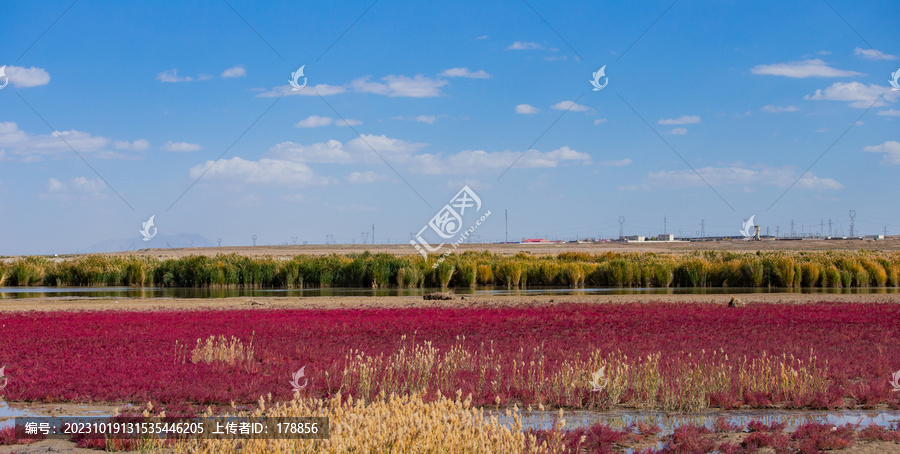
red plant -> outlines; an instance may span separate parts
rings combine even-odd
[[[675,428],[674,433],[669,437],[669,441],[660,452],[668,454],[689,454],[711,452],[716,448],[716,442],[709,436],[712,432],[704,426],[700,426],[689,424],[683,426]]]
[[[868,427],[859,431],[858,436],[859,440],[872,441],[888,441],[896,443],[900,443],[900,433],[895,426],[893,429],[889,428],[884,428],[873,424]]]
[[[713,426],[713,431],[717,433],[734,432],[740,432],[743,430],[743,426],[732,423],[728,421],[723,417],[718,417]]]
[[[426,395],[472,393],[474,405],[520,402],[583,408],[597,403],[587,384],[572,384],[584,389],[565,396],[553,394],[545,377],[560,369],[564,361],[587,358],[596,350],[639,358],[659,353],[663,391],[677,390],[673,376],[687,360],[702,367],[714,349],[730,359],[788,355],[807,359],[811,348],[818,364],[827,365],[826,392],[786,395],[733,388],[719,392],[714,401],[724,406],[766,407],[778,404],[827,408],[852,406],[856,404],[900,406],[900,395],[883,384],[899,366],[900,344],[894,340],[900,328],[900,304],[765,304],[735,310],[708,304],[573,304],[542,307],[475,309],[422,308],[406,309],[4,313],[0,315],[0,364],[4,364],[8,385],[2,392],[5,400],[162,403],[169,414],[207,405],[251,404],[267,393],[282,401],[292,397],[291,375],[304,365],[309,384],[300,393],[318,397],[334,394],[340,388],[342,370],[354,361],[346,357],[351,349],[361,349],[368,356],[393,356],[405,334],[409,345],[428,341],[441,352],[460,344],[474,359],[445,383],[429,385]],[[214,335],[236,336],[247,343],[255,331],[253,367],[232,367],[219,364],[196,364],[177,358],[176,341],[191,348],[196,340]],[[533,374],[528,390],[512,383],[522,374]],[[511,365],[513,357],[530,365],[514,372]],[[490,350],[505,360],[496,364],[488,360]],[[341,391],[358,395],[362,391],[354,386]],[[635,393],[625,390],[622,402]]]
[[[30,444],[44,439],[44,435],[39,435],[34,438],[28,438],[22,439],[16,437],[16,433],[15,426],[9,426],[0,428],[0,445]]]
[[[847,448],[852,444],[855,438],[855,432],[854,427],[848,424],[841,427],[837,427],[829,424],[825,424],[810,422],[798,426],[791,437],[801,453],[817,453],[823,450],[834,450]]]

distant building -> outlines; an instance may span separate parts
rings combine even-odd
[[[672,234],[661,234],[663,235],[658,235],[658,241],[674,241],[674,235]]]
[[[635,235],[631,235],[627,236],[622,237],[625,241],[634,242],[642,242],[646,240],[647,239],[643,236]]]

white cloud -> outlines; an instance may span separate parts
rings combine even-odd
[[[806,95],[803,99],[812,100],[820,100],[841,101],[850,102],[850,106],[856,108],[868,108],[871,106],[881,106],[885,105],[885,101],[890,102],[894,102],[897,98],[897,92],[892,92],[889,88],[871,84],[867,86],[859,82],[853,82],[845,83],[837,82],[823,90],[817,89],[813,95]],[[881,95],[885,96],[877,102],[875,102]]]
[[[364,134],[346,143],[346,148],[352,152],[363,153],[365,159],[371,162],[376,162],[382,160],[372,152],[372,147],[376,150],[380,156],[387,160],[391,160],[401,162],[406,161],[416,152],[428,144],[409,142],[399,139],[390,138],[384,135],[377,136],[370,134]]]
[[[601,161],[596,164],[603,166],[610,166],[617,167],[628,166],[634,162],[629,158],[624,158],[626,159]]]
[[[358,120],[350,118],[351,119],[338,119],[335,121],[335,125],[340,127],[349,126],[354,126],[362,124],[362,122]]]
[[[697,169],[699,176],[691,170],[685,170],[650,172],[644,179],[643,184],[619,187],[623,190],[634,190],[639,189],[650,190],[659,189],[668,190],[678,188],[684,188],[705,186],[704,180],[714,187],[720,187],[737,185],[752,186],[771,186],[783,188],[789,187],[798,177],[798,173],[791,167],[765,167],[749,168],[739,164],[725,167],[706,167]],[[795,188],[821,190],[841,190],[844,186],[835,180],[828,178],[820,178],[808,172],[796,182]]]
[[[701,117],[696,115],[682,115],[681,117],[674,119],[660,119],[657,124],[666,125],[678,125],[693,124],[697,124],[701,122]]]
[[[862,76],[864,74],[853,71],[845,71],[830,67],[825,62],[820,59],[810,59],[808,60],[774,64],[770,65],[759,65],[751,68],[751,73],[762,75],[772,75],[796,78],[821,77],[839,77]]]
[[[872,60],[895,60],[899,58],[894,55],[887,54],[873,49],[863,49],[858,47],[854,49],[854,55],[859,56],[865,59]]]
[[[559,110],[568,110],[578,112],[590,111],[589,107],[575,103],[576,102],[565,100],[567,101],[562,101],[551,106],[552,109]]]
[[[54,178],[50,178],[48,182],[48,192],[65,192],[67,188],[65,184]]]
[[[783,106],[767,105],[760,109],[761,111],[769,113],[792,112],[800,111],[795,105]]]
[[[384,136],[368,135],[364,134],[343,144],[336,140],[306,145],[290,142],[284,142],[271,147],[266,156],[273,159],[309,163],[325,163],[346,164],[364,162],[381,162],[381,158],[395,162],[406,162],[418,150],[427,144],[421,143],[412,143]],[[379,154],[372,152],[373,147]]]
[[[535,114],[541,110],[537,108],[528,104],[520,104],[515,107],[516,113],[521,114]]]
[[[503,172],[515,163],[515,168],[547,168],[556,167],[565,162],[590,163],[591,157],[586,153],[579,152],[565,146],[547,153],[531,150],[525,153],[511,151],[495,152],[488,152],[481,150],[467,150],[446,156],[439,154],[422,154],[412,157],[411,172],[421,174],[469,174],[483,172]]]
[[[279,160],[263,158],[258,161],[248,161],[238,157],[226,160],[214,161],[207,161],[191,168],[188,173],[192,179],[203,177],[205,181],[216,181],[235,185],[254,184],[271,185],[291,187],[300,187],[329,184],[329,179],[315,174],[309,167],[300,162]]]
[[[688,131],[686,128],[678,127],[680,128],[675,128],[665,134],[669,135],[686,135]]]
[[[864,153],[865,152],[885,153],[882,159],[882,164],[900,164],[900,142],[894,141],[887,141],[881,145],[869,146],[863,148]]]
[[[475,39],[478,40],[488,39],[490,37],[487,35],[482,35],[478,37]]]
[[[211,76],[200,74],[196,78],[188,76],[178,76],[178,69],[172,69],[159,73],[156,78],[164,83],[172,83],[181,82],[198,81],[207,80],[211,79]]]
[[[144,151],[150,148],[150,144],[147,140],[143,139],[139,139],[132,142],[117,140],[113,142],[114,148],[122,150],[137,151]]]
[[[416,117],[415,116],[415,121],[429,124],[433,124],[437,119],[437,116],[433,115],[420,115]]]
[[[382,78],[382,82],[374,82],[370,80],[371,76],[359,78],[344,86],[321,84],[313,86],[309,85],[299,90],[294,91],[292,85],[284,85],[275,87],[270,90],[259,93],[256,97],[275,97],[299,95],[304,96],[327,96],[345,93],[349,90],[359,93],[372,93],[392,97],[410,97],[421,98],[442,96],[441,88],[449,83],[445,80],[428,78],[420,74],[411,78],[403,75],[389,75]],[[484,71],[477,71],[470,77],[474,77]],[[455,68],[451,71],[461,68]]]
[[[356,92],[367,93],[373,93],[393,97],[416,97],[416,98],[441,96],[441,92],[440,88],[447,84],[447,80],[433,79],[421,75],[417,75],[412,78],[401,76],[389,75],[382,78],[385,83],[373,82],[369,81],[369,76],[354,80],[350,85]]]
[[[231,78],[242,77],[246,76],[246,69],[241,65],[239,65],[226,69],[221,75],[222,78]]]
[[[527,42],[515,41],[514,43],[507,47],[507,50],[537,50],[544,48],[539,44],[531,42]]]
[[[315,115],[311,115],[297,123],[293,126],[300,128],[314,128],[326,126],[333,124],[340,127],[347,126],[354,126],[362,124],[361,121],[354,119],[333,119],[329,117],[323,117]]]
[[[889,110],[878,111],[878,115],[883,116],[900,116],[900,110],[889,109]]]
[[[330,140],[323,143],[316,143],[309,145],[298,144],[290,141],[281,143],[271,147],[267,156],[280,160],[286,160],[296,162],[329,163],[336,163],[347,164],[355,161],[354,157],[348,152],[344,148],[343,144],[336,140]]]
[[[599,125],[608,121],[609,120],[604,118],[602,119],[595,119],[593,122],[594,125]]]
[[[364,172],[353,172],[349,174],[346,178],[347,182],[352,184],[377,182],[386,181],[387,177],[383,175],[376,173],[372,171],[368,171]]]
[[[111,139],[76,130],[64,131],[55,131],[50,134],[31,134],[19,129],[15,122],[0,122],[0,152],[11,159],[29,162],[41,160],[43,156],[66,154],[72,153],[72,149],[82,153],[88,153],[97,158],[132,158],[133,156],[113,152],[108,150],[109,145],[116,146]],[[132,146],[142,146],[144,141],[138,139]]]
[[[200,150],[202,147],[198,144],[189,143],[185,142],[178,142],[168,141],[162,146],[162,150],[166,151],[175,152],[191,152]]]
[[[446,70],[439,74],[439,76],[448,77],[461,77],[479,79],[485,79],[493,77],[484,70],[480,70],[472,72],[467,68],[452,68]]]
[[[47,85],[50,80],[50,76],[46,69],[34,67],[28,68],[13,66],[6,66],[4,71],[10,82],[17,88],[23,88]]]
[[[294,127],[305,128],[312,128],[321,127],[329,125],[333,122],[333,119],[329,117],[321,117],[316,115],[312,115],[295,124]]]
[[[264,91],[256,95],[256,97],[270,97],[291,96],[299,95],[300,96],[327,96],[345,93],[347,91],[345,87],[341,86],[336,86],[324,84],[319,84],[314,86],[308,85],[302,89],[296,91],[292,90],[293,86],[289,85],[278,86],[268,91]]]
[[[94,179],[90,179],[83,177],[77,177],[64,182],[54,178],[49,178],[47,185],[47,193],[38,194],[38,198],[45,199],[63,201],[69,201],[76,197],[103,199],[107,196],[103,192],[107,185],[100,178]]]

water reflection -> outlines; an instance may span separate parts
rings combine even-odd
[[[417,296],[442,290],[438,288],[384,288],[380,289],[346,288],[269,289],[261,288],[173,288],[151,287],[0,287],[0,299],[35,298],[217,298],[240,297],[280,297],[363,296],[381,297],[396,296]],[[474,288],[454,288],[453,292],[458,295],[487,296],[510,295],[528,296],[545,295],[627,295],[756,294],[765,293],[788,294],[794,293],[815,294],[900,294],[900,288],[877,287],[863,288],[740,288],[736,287],[722,288],[591,288],[537,287],[517,288],[481,286]]]

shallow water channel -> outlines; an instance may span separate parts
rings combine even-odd
[[[668,414],[657,411],[631,410],[619,410],[599,412],[585,411],[564,411],[565,429],[591,426],[598,423],[620,428],[639,422],[659,425],[664,436],[673,433],[675,427],[688,424],[703,425],[712,429],[716,421],[720,418],[733,425],[745,427],[752,419],[769,425],[779,421],[787,426],[786,430],[791,431],[801,424],[810,421],[835,425],[853,424],[863,428],[873,424],[884,427],[900,421],[900,411],[852,410],[835,411],[777,410],[712,410],[691,414]],[[60,416],[84,416],[88,417],[111,416],[113,410],[92,405],[62,404],[10,405],[0,401],[0,428],[14,425],[14,417]],[[519,413],[523,428],[552,429],[558,418],[558,411],[530,411],[524,410]],[[501,424],[509,425],[513,422],[507,419],[504,411],[485,411],[486,416],[497,415]],[[125,409],[130,405],[122,405],[121,409]]]
[[[260,289],[236,288],[173,288],[151,287],[0,287],[0,299],[39,298],[215,298],[242,297],[336,297],[345,296],[354,297],[365,296],[380,297],[403,296],[421,296],[426,293],[442,291],[438,288],[373,289],[357,288]],[[871,288],[667,288],[593,288],[539,287],[517,288],[484,286],[473,288],[453,288],[456,295],[489,296],[512,295],[516,296],[543,295],[665,295],[720,294],[724,295],[747,294],[900,294],[900,288],[875,287]]]
[[[894,422],[900,422],[900,411],[858,410],[827,411],[811,410],[774,410],[759,409],[755,410],[711,410],[690,414],[668,414],[658,411],[634,410],[620,410],[600,412],[584,411],[568,411],[563,414],[566,429],[589,426],[599,423],[608,425],[614,428],[620,428],[639,422],[658,425],[662,430],[663,435],[671,435],[676,427],[688,424],[703,425],[711,429],[720,417],[730,424],[745,427],[752,419],[769,425],[775,422],[785,423],[787,431],[793,431],[797,426],[806,422],[828,423],[837,426],[848,424],[860,425],[861,429],[873,424],[886,428]],[[521,423],[526,428],[552,429],[559,416],[558,411],[521,411]],[[502,424],[512,424],[501,411],[498,418]]]

